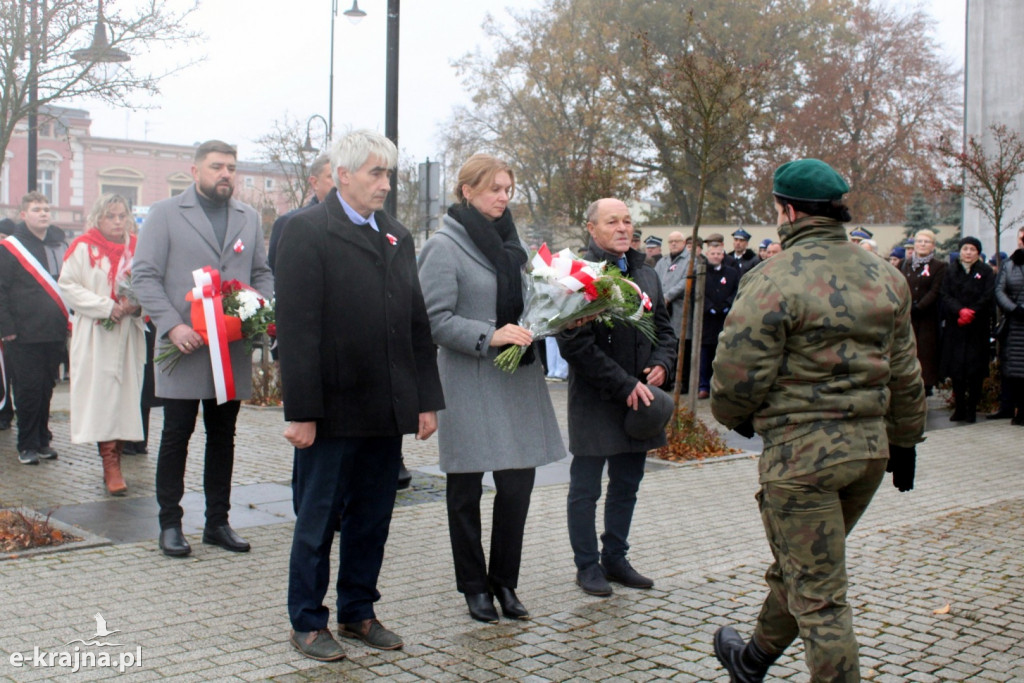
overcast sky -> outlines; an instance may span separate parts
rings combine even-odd
[[[68,103],[91,111],[93,135],[186,144],[217,137],[237,145],[242,159],[254,159],[258,151],[253,140],[270,131],[274,121],[289,116],[304,122],[315,113],[328,118],[331,0],[248,0],[244,3],[205,0],[193,23],[205,34],[205,42],[190,49],[195,56],[206,54],[206,60],[164,80],[160,97],[138,102],[150,108],[133,111],[111,109],[90,100]],[[450,62],[478,46],[486,50],[481,24],[488,12],[507,25],[511,22],[505,7],[528,9],[540,4],[535,0],[406,0],[401,6],[399,120],[399,147],[418,161],[439,155],[438,129],[455,105],[469,101]],[[336,134],[355,126],[384,131],[386,0],[361,0],[360,6],[368,15],[356,26],[340,13],[351,6],[351,0],[338,0],[339,14],[335,21],[334,122]],[[901,7],[921,6],[937,20],[936,36],[958,66],[963,64],[965,0],[891,0]],[[157,52],[134,59],[180,64],[185,50],[176,56]],[[322,138],[322,126],[312,123],[314,143]],[[181,0],[163,0],[171,5]]]

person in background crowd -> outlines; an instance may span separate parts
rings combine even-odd
[[[767,248],[774,242],[769,238],[765,238],[759,245],[758,252],[758,256],[761,261],[768,259]]]
[[[861,227],[859,227],[850,232],[849,241],[859,244],[864,240],[869,240],[873,238],[873,233]]]
[[[707,266],[701,343],[699,388],[698,399],[705,399],[709,397],[711,383],[712,367],[716,352],[719,334],[723,328],[726,316],[731,308],[737,292],[740,275],[737,270],[723,263],[725,254],[721,241],[713,242],[707,241],[704,253],[707,260]]]
[[[939,379],[940,343],[940,328],[942,304],[941,294],[943,281],[947,268],[946,264],[935,256],[935,232],[923,228],[915,234],[913,248],[900,269],[908,283],[912,298],[911,320],[917,344],[917,354],[921,367],[922,378],[925,385],[926,395],[930,396]]]
[[[40,460],[56,460],[59,454],[50,446],[49,411],[59,366],[66,354],[69,319],[69,311],[57,284],[67,246],[63,231],[51,225],[50,205],[45,195],[30,191],[20,202],[20,221],[10,236],[0,242],[0,328],[7,366],[12,373],[12,388],[17,397],[17,446],[19,463],[38,466]]]
[[[860,246],[867,251],[876,255],[880,255],[878,253],[877,243],[875,240],[868,238],[870,239],[862,239],[859,243]]]
[[[782,243],[778,242],[772,242],[768,247],[766,251],[766,259],[771,258],[777,255],[783,251]]]
[[[961,238],[958,262],[949,267],[943,278],[941,292],[945,325],[941,354],[940,377],[949,377],[952,381],[955,404],[950,421],[972,423],[976,422],[976,410],[980,401],[984,379],[989,375],[989,351],[990,323],[994,302],[995,278],[991,268],[980,259],[981,243],[977,238],[970,236]]]
[[[324,153],[315,158],[310,167],[310,174],[307,180],[311,193],[310,199],[305,206],[313,206],[323,201],[329,191],[333,190],[335,186],[334,175],[331,168],[330,157],[329,153]],[[278,217],[273,224],[269,241],[267,254],[269,268],[274,271],[278,245],[287,221],[304,206],[287,212]]]
[[[438,361],[446,408],[440,413],[438,427],[440,467],[446,474],[447,510],[457,590],[464,595],[472,619],[495,624],[499,618],[492,599],[496,597],[505,617],[528,620],[530,614],[516,596],[525,527],[537,467],[565,458],[565,450],[539,363],[535,363],[532,349],[527,351],[517,370],[509,375],[494,365],[495,356],[510,345],[529,345],[533,334],[517,324],[524,308],[521,273],[528,259],[507,205],[515,190],[513,170],[504,162],[484,153],[470,157],[459,171],[454,194],[458,202],[449,207],[441,228],[425,244],[419,257],[419,274],[434,341],[439,346]],[[492,472],[496,489],[491,530],[489,562],[485,557],[482,542],[480,505],[484,472]]]
[[[1003,265],[999,277],[995,295],[997,303],[1006,318],[1007,331],[1002,342],[1001,373],[1005,389],[1011,400],[1008,412],[1013,425],[1024,426],[1024,228],[1017,233],[1017,248]]]
[[[651,267],[655,267],[657,263],[662,257],[662,239],[655,236],[649,236],[644,242],[646,254],[645,263]]]
[[[902,270],[903,261],[906,257],[906,250],[901,246],[897,246],[892,248],[889,254],[888,259],[893,266],[899,270]]]
[[[988,259],[988,265],[992,268],[994,275],[998,276],[1000,271],[1001,264],[1009,258],[1006,252],[1000,251],[998,254]]]
[[[382,597],[377,587],[396,496],[396,482],[404,433],[425,441],[437,428],[437,411],[444,407],[435,348],[417,274],[413,237],[405,227],[382,210],[398,158],[397,147],[381,134],[359,129],[337,139],[330,154],[338,191],[328,193],[324,201],[297,212],[289,221],[277,254],[277,327],[287,441],[295,448],[292,484],[295,521],[289,565],[288,613],[292,628],[289,641],[304,656],[321,661],[337,661],[346,655],[328,627],[330,612],[323,602],[329,588],[331,548],[340,517],[336,614],[339,634],[383,651],[403,648],[401,637],[381,624],[373,606]]]
[[[121,471],[122,448],[126,441],[137,441],[143,437],[141,413],[138,408],[143,382],[143,369],[146,357],[144,324],[138,303],[120,293],[121,280],[128,277],[137,239],[128,230],[131,217],[127,200],[120,195],[108,194],[99,197],[92,207],[86,223],[89,227],[68,249],[58,283],[66,301],[74,312],[70,352],[74,372],[71,377],[70,390],[71,442],[76,443],[96,443],[102,463],[104,485],[109,495],[123,496],[128,490]]]
[[[732,233],[733,243],[733,251],[725,256],[725,264],[739,271],[740,275],[743,275],[760,262],[756,253],[752,250],[748,248],[749,241],[751,237],[750,233],[741,228]]]
[[[852,611],[847,599],[846,538],[872,500],[888,466],[899,491],[912,489],[916,444],[922,440],[927,411],[910,322],[910,296],[905,279],[887,263],[863,252],[847,240],[842,224],[851,218],[841,197],[850,190],[845,180],[822,160],[804,159],[783,164],[775,171],[773,191],[783,252],[744,276],[732,311],[726,320],[714,366],[710,408],[718,421],[744,435],[761,434],[765,444],[759,461],[760,489],[756,497],[774,560],[766,574],[769,590],[750,640],[745,642],[732,626],[721,627],[714,636],[714,652],[734,681],[761,681],[775,661],[797,637],[802,639],[811,681],[853,683],[861,680]]]
[[[10,370],[6,368],[6,362],[3,355],[3,344],[0,342],[0,370],[3,374],[0,378],[0,432],[10,429],[14,416],[13,399],[11,388]],[[0,240],[4,239],[13,233],[16,226],[15,221],[5,217],[0,220]],[[0,329],[0,339],[4,332]]]
[[[657,400],[650,387],[661,387],[669,380],[678,341],[670,325],[658,277],[644,262],[643,255],[628,247],[632,224],[628,206],[618,199],[607,198],[594,201],[587,210],[587,228],[591,238],[585,260],[615,264],[650,297],[657,342],[652,342],[633,326],[619,325],[609,328],[597,320],[558,335],[559,346],[570,367],[568,414],[570,449],[572,456],[567,507],[569,537],[577,570],[576,583],[587,594],[605,596],[613,593],[609,580],[631,588],[650,589],[654,582],[636,571],[627,559],[629,534],[638,490],[643,477],[647,451],[666,444],[665,430],[647,438],[637,439],[625,427],[627,415]],[[597,503],[602,493],[602,473],[607,464],[608,478],[600,552],[595,529]]]
[[[632,238],[630,242],[630,248],[642,252],[643,248],[642,239],[642,230],[637,229],[632,232]]]
[[[266,299],[273,299],[274,284],[264,251],[264,237],[256,209],[233,199],[237,157],[234,147],[215,139],[198,145],[191,170],[194,183],[181,194],[152,204],[139,235],[131,279],[140,304],[157,328],[158,335],[181,353],[172,372],[161,368],[156,377],[156,394],[164,400],[164,417],[156,476],[156,495],[159,506],[159,549],[169,557],[185,557],[192,551],[182,531],[184,479],[190,441],[202,402],[206,438],[204,472],[206,522],[201,541],[234,552],[248,552],[251,546],[228,525],[233,467],[235,427],[241,399],[250,397],[252,384],[252,354],[245,340],[231,342],[229,351],[237,398],[218,404],[210,352],[202,335],[192,327],[191,303],[184,298],[195,286],[193,271],[207,266],[218,269],[222,283],[233,279],[256,290]]]
[[[121,455],[148,455],[149,426],[151,410],[163,406],[162,399],[156,396],[155,389],[155,348],[157,336],[156,325],[144,314],[146,355],[143,373],[143,379],[139,405],[142,420],[143,436],[141,440],[123,442]],[[137,235],[138,227],[134,220],[129,220],[127,226],[132,235]]]
[[[668,235],[669,249],[669,256],[660,260],[655,269],[660,282],[665,304],[670,317],[670,325],[674,333],[685,337],[683,358],[676,360],[683,363],[683,377],[680,389],[684,393],[688,392],[692,338],[692,312],[684,330],[683,323],[687,276],[692,251],[690,247],[690,238],[685,238],[681,232],[674,231]],[[702,239],[698,237],[698,243],[703,244]]]

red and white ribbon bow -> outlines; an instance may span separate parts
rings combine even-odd
[[[193,271],[195,286],[192,291],[193,301],[201,301],[206,326],[211,363],[216,394],[218,405],[235,399],[236,395],[223,310],[220,276],[218,271],[207,266]]]
[[[575,292],[593,283],[600,275],[585,262],[575,259],[569,249],[564,249],[553,256],[545,242],[539,249],[532,261],[533,274],[554,279],[571,291]]]

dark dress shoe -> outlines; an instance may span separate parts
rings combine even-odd
[[[1014,417],[1014,413],[1011,411],[1007,412],[1001,410],[996,412],[990,413],[986,415],[986,420],[1007,419],[1011,419]]]
[[[498,602],[505,617],[512,619],[525,620],[529,620],[530,616],[527,609],[518,599],[513,589],[508,587],[493,585],[492,590]]]
[[[583,569],[577,570],[576,582],[583,591],[588,594],[598,596],[607,596],[611,595],[613,591],[600,564],[595,563]]]
[[[159,538],[159,547],[165,555],[172,557],[181,557],[188,556],[191,552],[191,548],[184,536],[180,527],[173,527],[161,530]]]
[[[465,598],[471,617],[475,620],[487,623],[497,623],[500,617],[494,607],[491,595],[488,593],[478,593],[476,594],[465,594]]]
[[[215,545],[232,552],[248,552],[250,549],[250,544],[238,535],[228,524],[211,528],[209,527],[205,528],[203,533],[202,542],[205,544]]]
[[[404,455],[401,460],[397,480],[397,490],[402,490],[407,489],[410,485],[413,477],[406,467],[404,461]]]
[[[608,580],[615,582],[627,587],[641,589],[647,589],[652,588],[654,584],[653,580],[640,574],[631,565],[625,558],[621,558],[611,561],[603,562],[604,573]]]

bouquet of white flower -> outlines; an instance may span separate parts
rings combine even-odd
[[[652,303],[648,295],[614,265],[586,261],[575,258],[567,248],[553,255],[544,243],[534,256],[527,271],[523,275],[524,310],[518,324],[533,333],[535,340],[556,334],[566,329],[573,321],[596,315],[598,320],[609,326],[619,323],[631,325],[653,341],[657,339],[651,313]],[[507,372],[515,372],[527,347],[513,346],[500,353],[495,360],[495,365]]]

